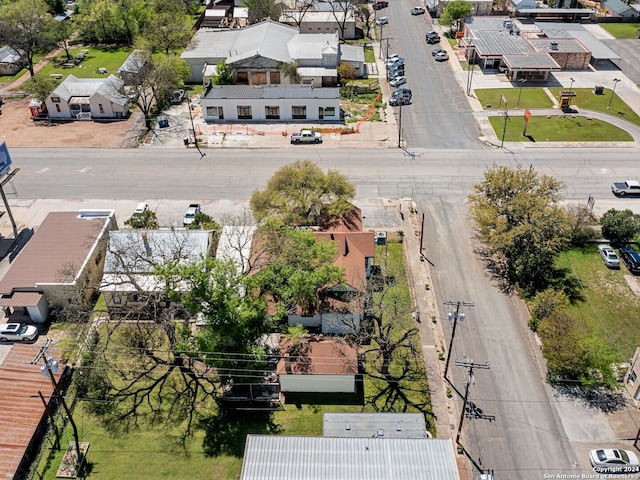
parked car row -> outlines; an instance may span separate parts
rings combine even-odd
[[[392,54],[386,58],[385,63],[387,70],[387,77],[390,87],[397,88],[407,83],[407,79],[405,75],[405,59],[396,54]],[[389,103],[390,106],[396,106],[407,105],[411,103],[411,90],[407,89],[398,89],[392,93]]]
[[[615,269],[620,268],[620,259],[630,272],[636,274],[640,274],[640,253],[639,253],[631,247],[621,247],[617,256],[612,246],[603,244],[598,246],[598,251],[604,263],[607,267]]]

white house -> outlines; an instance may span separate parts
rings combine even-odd
[[[17,73],[23,68],[22,63],[22,59],[19,52],[13,48],[8,46],[0,47],[0,75],[14,75]]]
[[[141,306],[146,300],[145,295],[154,294],[162,297],[165,289],[164,282],[153,274],[156,265],[160,265],[169,260],[189,263],[211,254],[213,246],[213,231],[205,230],[170,229],[160,230],[118,230],[110,232],[100,290],[103,294],[108,307],[119,306]]]
[[[348,40],[357,38],[356,31],[356,21],[353,7],[349,6],[346,10],[336,9],[335,11],[329,10],[318,11],[314,10],[300,10],[284,11],[280,17],[279,21],[284,24],[290,25],[294,27],[299,26],[301,34],[335,33],[338,32],[344,40]]]
[[[286,85],[278,86],[256,85],[251,86],[233,85],[209,85],[200,99],[204,118],[207,122],[250,121],[296,121],[300,122],[311,121],[340,121],[339,88],[315,88],[311,85]]]
[[[511,0],[513,7],[510,9],[513,11],[527,9],[533,9],[537,8],[537,5],[536,0]]]
[[[103,119],[123,119],[129,117],[129,99],[124,93],[124,82],[114,75],[104,78],[78,78],[71,74],[49,95],[45,102],[49,114],[52,119],[75,119],[80,120]]]

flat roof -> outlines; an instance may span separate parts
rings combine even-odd
[[[367,437],[402,438],[428,438],[424,416],[419,413],[323,413],[323,436],[332,437]]]
[[[292,85],[270,86],[242,85],[213,85],[206,90],[202,98],[207,99],[277,99],[281,98],[294,99],[318,98],[325,99],[335,99],[339,98],[339,88],[315,88],[311,85]]]
[[[543,70],[561,70],[560,66],[548,53],[530,53],[522,55],[504,55],[503,60],[506,65],[512,69],[521,70],[534,70],[538,69]]]
[[[115,214],[113,210],[96,211],[50,212],[15,259],[7,273],[0,282],[0,294],[9,294],[13,288],[28,287],[36,287],[40,284],[73,284],[77,275],[82,271],[86,260],[94,249],[99,238],[105,231]]]
[[[546,22],[535,22],[535,24],[548,38],[575,38],[587,48],[591,52],[591,56],[598,60],[602,59],[619,60],[621,57],[594,36],[580,24],[570,23]]]
[[[452,439],[362,438],[315,437],[264,435],[251,435],[247,437],[240,480],[417,480],[459,480]]]
[[[278,375],[356,375],[358,371],[357,349],[342,339],[335,339],[327,338],[320,340],[309,338],[306,344],[307,348],[301,349],[299,354],[292,355],[288,354],[292,341],[288,339],[282,339],[280,345],[281,357],[277,365],[276,371]]]

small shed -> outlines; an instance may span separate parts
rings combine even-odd
[[[143,67],[145,66],[150,57],[150,52],[145,50],[135,49],[128,57],[118,70],[120,77],[127,86],[134,86],[138,84],[138,76]]]

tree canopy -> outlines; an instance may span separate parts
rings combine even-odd
[[[640,215],[634,213],[628,209],[622,210],[610,209],[602,215],[600,222],[602,229],[602,237],[609,239],[612,243],[619,244],[625,244],[632,240],[640,231]]]
[[[440,24],[448,26],[459,22],[460,19],[468,16],[471,12],[473,7],[472,3],[465,0],[453,0],[455,1],[448,2],[442,14],[439,19]]]
[[[316,163],[307,160],[300,160],[292,164],[286,165],[277,170],[268,182],[265,191],[254,191],[250,200],[251,209],[256,220],[261,221],[268,217],[276,218],[287,224],[312,225],[321,225],[328,221],[331,216],[342,214],[353,210],[353,206],[350,202],[355,193],[355,187],[348,181],[347,177],[336,170],[330,170],[325,174]]]
[[[216,75],[212,78],[212,83],[216,85],[233,85],[234,81],[234,71],[231,65],[227,64],[225,60],[221,60],[216,66]]]
[[[560,191],[563,187],[563,183],[547,175],[539,175],[533,168],[494,166],[485,171],[483,181],[474,186],[474,193],[468,196],[471,216],[476,224],[479,240],[489,248],[491,254],[500,256],[505,262],[503,275],[509,284],[518,285],[527,297],[548,287],[556,276],[555,255],[568,243],[570,236],[570,214],[557,204],[561,199]]]

